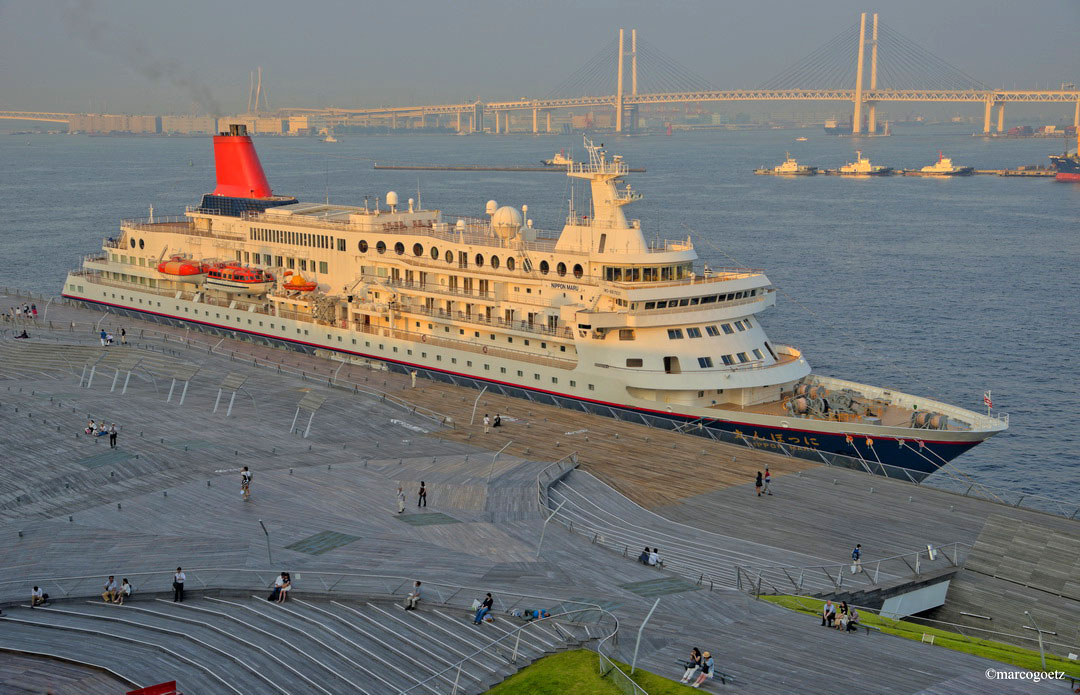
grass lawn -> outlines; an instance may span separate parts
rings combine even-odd
[[[622,691],[608,679],[601,678],[599,673],[598,656],[593,652],[585,650],[574,650],[544,657],[487,691],[486,695],[622,695]],[[672,680],[638,669],[632,678],[651,695],[665,695],[701,692]],[[620,668],[629,673],[629,665],[619,663]],[[672,663],[673,671],[677,670],[677,664]]]
[[[880,628],[882,632],[922,642],[924,635],[934,635],[934,645],[979,656],[1034,671],[1043,671],[1038,651],[984,639],[966,637],[955,632],[882,617],[860,610],[860,622]],[[763,596],[762,599],[801,613],[811,615],[820,620],[824,600],[798,596]],[[1077,663],[1047,653],[1046,657],[1047,671],[1062,671],[1074,677],[1080,677],[1080,667]]]

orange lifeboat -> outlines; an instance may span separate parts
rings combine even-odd
[[[180,257],[174,257],[167,261],[164,261],[158,264],[157,269],[160,273],[188,281],[197,281],[203,279],[208,271],[202,263],[184,259]]]
[[[309,292],[317,289],[317,283],[306,279],[300,274],[293,274],[287,281],[283,283],[282,287],[286,290],[290,291]]]
[[[208,276],[205,282],[207,287],[231,293],[257,294],[266,292],[274,283],[273,275],[258,268],[250,268],[242,266],[234,262],[215,264],[207,269]]]

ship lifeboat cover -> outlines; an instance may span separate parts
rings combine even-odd
[[[199,275],[206,272],[201,263],[175,259],[159,263],[157,267],[158,271],[167,274],[181,276],[186,276]]]
[[[308,280],[298,273],[291,276],[284,284],[285,289],[289,290],[306,292],[315,290],[317,286],[316,282]]]

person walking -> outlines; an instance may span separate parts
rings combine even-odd
[[[400,514],[405,511],[405,495],[403,491],[403,488],[399,486],[396,497],[398,510],[397,513]]]
[[[427,507],[427,492],[425,482],[421,480],[420,487],[418,493],[418,507]]]
[[[242,498],[246,501],[250,499],[251,492],[250,487],[253,474],[249,469],[248,466],[244,466],[241,471],[241,482]]]
[[[109,430],[109,438],[110,448],[116,448],[117,444],[118,431],[116,423],[112,423],[112,424]]]
[[[101,344],[103,347],[106,346],[107,332],[103,329],[102,329],[99,336],[100,338]]]
[[[186,580],[186,576],[181,567],[177,567],[173,580],[174,597],[173,602],[183,602],[184,594],[184,584]]]
[[[856,544],[856,545],[852,552],[851,557],[852,562],[851,573],[855,574],[862,571],[861,562],[861,544]]]
[[[32,319],[36,320],[38,313],[36,306],[36,304],[32,304],[31,309]]]
[[[483,418],[483,425],[485,434],[489,433],[490,423],[490,419],[488,415],[489,414],[485,414]]]
[[[127,345],[126,336],[126,329],[122,328],[121,328],[120,332],[121,340],[121,344]]]
[[[485,598],[481,603],[477,611],[473,622],[477,625],[482,624],[484,617],[489,613],[493,606],[493,599],[492,594],[488,592]]]
[[[761,471],[758,471],[756,475],[755,485],[756,493],[758,497],[762,496],[763,482],[763,476]]]
[[[773,495],[770,488],[771,480],[771,474],[768,466],[766,464],[763,479],[764,493],[767,495]]]

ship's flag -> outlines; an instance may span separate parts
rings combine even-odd
[[[993,407],[991,396],[991,391],[985,391],[983,396],[984,404],[989,408]]]

